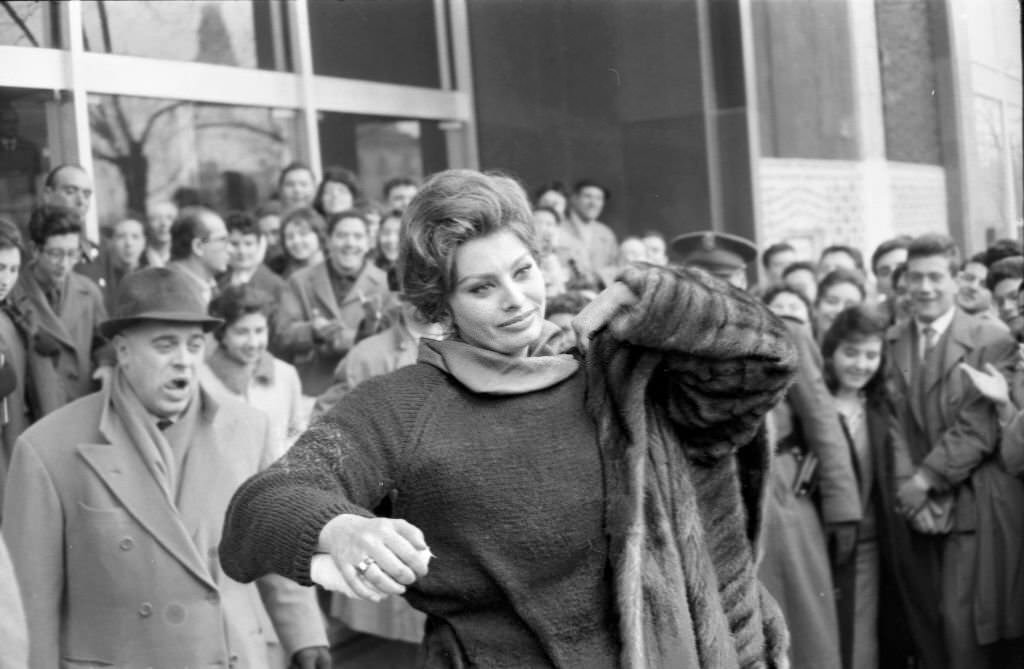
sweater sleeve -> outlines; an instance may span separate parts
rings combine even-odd
[[[652,381],[651,398],[665,402],[670,417],[686,437],[687,447],[695,457],[718,457],[752,440],[766,414],[781,398],[797,369],[797,354],[784,323],[756,298],[699,270],[684,268],[665,268],[642,265],[627,267],[617,279],[635,294],[637,302],[620,310],[608,323],[610,334],[620,341],[666,354]]]
[[[268,573],[278,573],[305,585],[311,585],[309,573],[310,561],[317,548],[319,534],[326,523],[342,513],[372,517],[372,511],[393,488],[408,436],[409,420],[404,420],[398,403],[393,401],[394,387],[383,382],[387,379],[374,379],[346,397],[332,410],[315,423],[280,460],[248,480],[237,490],[227,510],[220,550],[221,563],[227,575],[242,582],[249,582]]]

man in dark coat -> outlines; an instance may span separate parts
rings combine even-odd
[[[1021,557],[1019,546],[1011,552],[1004,538],[1024,535],[1024,487],[1005,471],[996,454],[1000,431],[994,405],[981,395],[959,367],[962,362],[981,370],[989,363],[1008,376],[1016,359],[1016,346],[1005,329],[954,308],[959,253],[952,239],[939,235],[926,235],[916,238],[908,247],[907,277],[915,318],[892,328],[888,335],[892,361],[888,380],[892,398],[891,436],[893,441],[898,506],[920,538],[902,568],[905,578],[914,582],[928,581],[915,590],[929,601],[920,601],[919,621],[931,622],[927,642],[946,648],[946,666],[956,669],[980,669],[1010,666],[1015,641],[1024,635],[1024,583],[1015,577]]]

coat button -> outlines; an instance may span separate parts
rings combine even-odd
[[[134,540],[130,537],[125,537],[119,542],[119,546],[122,551],[131,551],[134,547]]]
[[[153,608],[151,604],[146,602],[139,607],[138,611],[138,615],[143,618],[147,618],[152,614]]]

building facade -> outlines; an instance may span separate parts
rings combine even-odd
[[[1021,65],[1018,3],[1008,0],[438,0],[40,1],[0,2],[0,212],[23,220],[50,167],[76,161],[95,175],[96,195],[89,230],[190,187],[224,208],[249,208],[273,194],[280,167],[296,159],[320,169],[337,164],[357,170],[372,200],[390,175],[421,177],[441,168],[463,166],[507,170],[531,186],[555,180],[597,179],[613,193],[604,217],[621,235],[655,229],[670,235],[706,227],[743,234],[766,244],[788,238],[813,256],[825,243],[848,242],[867,250],[893,233],[947,230],[971,252],[995,238],[1016,235],[1021,217]]]

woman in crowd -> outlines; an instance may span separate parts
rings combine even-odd
[[[334,214],[355,208],[360,202],[362,195],[356,175],[349,169],[338,166],[331,166],[326,169],[313,201],[313,206],[325,219]]]
[[[76,265],[76,271],[93,279],[102,290],[105,306],[109,312],[112,307],[115,295],[122,279],[128,274],[147,264],[146,249],[146,230],[143,216],[128,213],[111,227],[110,237],[102,253],[93,261]]]
[[[212,393],[234,396],[265,412],[268,418],[275,459],[283,454],[306,426],[299,377],[294,367],[273,357],[267,350],[270,330],[269,317],[274,307],[270,295],[245,284],[226,287],[209,305],[209,314],[224,321],[213,333],[217,344],[208,355],[205,366],[199,369],[203,387]]]
[[[309,166],[299,162],[292,162],[282,170],[278,183],[278,197],[285,212],[300,207],[308,207],[312,206],[316,188],[316,181],[313,173]]]
[[[527,196],[512,178],[454,169],[432,177],[406,211],[399,264],[403,293],[428,321],[444,323],[454,335],[441,342],[422,341],[419,363],[361,385],[311,428],[282,460],[240,487],[227,515],[220,560],[229,575],[244,582],[273,571],[308,584],[315,553],[325,581],[348,595],[373,600],[399,593],[428,616],[421,667],[738,667],[774,665],[786,650],[782,621],[754,575],[761,479],[768,456],[761,433],[762,418],[790,380],[796,357],[783,324],[755,299],[697,271],[633,266],[576,319],[583,357],[559,353],[546,345],[560,332],[542,319],[545,302]],[[373,510],[393,494],[392,518],[374,516]]]
[[[857,475],[862,506],[862,519],[858,527],[856,548],[853,558],[834,572],[844,666],[850,669],[878,669],[882,654],[887,658],[887,666],[906,666],[906,659],[912,652],[904,609],[907,584],[897,579],[892,565],[911,540],[904,520],[892,512],[896,505],[893,453],[888,443],[888,415],[884,373],[886,322],[880,314],[862,304],[839,312],[824,337],[822,351],[825,362],[825,381],[833,396]],[[896,594],[881,605],[882,592]]]
[[[398,210],[391,210],[382,217],[378,230],[376,251],[374,259],[374,264],[386,273],[396,266],[399,250],[399,240],[402,216],[402,212]]]
[[[30,328],[24,304],[15,304],[11,291],[17,281],[23,257],[21,238],[16,225],[5,218],[0,218],[0,434],[0,497],[1,501],[8,468],[16,439],[30,424],[32,419],[26,401],[27,356],[26,349]]]
[[[291,275],[280,309],[280,319],[275,336],[275,350],[289,356],[299,371],[304,394],[315,398],[330,386],[334,368],[356,341],[357,332],[369,305],[376,314],[383,311],[388,293],[386,274],[367,259],[369,241],[366,221],[360,212],[351,210],[331,215],[328,221],[328,259]]]
[[[813,336],[813,309],[804,294],[799,291],[784,285],[777,285],[768,289],[761,298],[773,313],[797,323],[809,335]]]
[[[277,274],[286,279],[299,270],[314,266],[322,262],[324,258],[323,249],[325,245],[325,224],[323,219],[313,208],[301,207],[288,212],[282,221],[280,230],[282,242],[281,254],[267,261],[269,267]]]
[[[866,298],[866,290],[860,273],[855,270],[843,268],[838,268],[832,270],[825,275],[818,284],[814,303],[816,320],[815,327],[819,337],[823,337],[837,315],[845,309],[863,303]]]
[[[559,223],[567,219],[567,211],[568,199],[565,186],[560,181],[556,181],[543,185],[536,190],[534,203],[537,208],[548,208],[555,212],[558,218]]]

